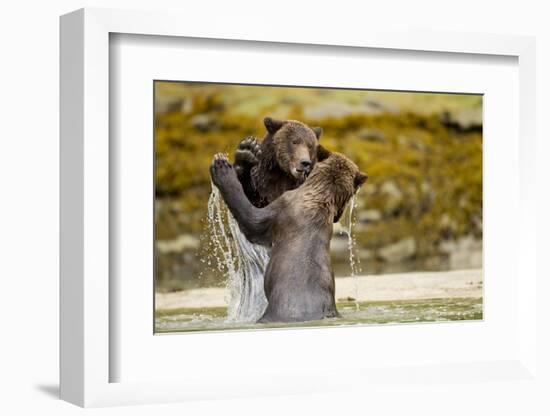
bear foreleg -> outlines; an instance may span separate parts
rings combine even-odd
[[[269,246],[271,244],[270,227],[275,212],[271,207],[261,208],[257,208],[251,204],[245,194],[242,186],[233,167],[225,155],[221,154],[216,154],[210,168],[211,176],[214,184],[219,190],[225,202],[246,238],[253,243],[265,245]]]

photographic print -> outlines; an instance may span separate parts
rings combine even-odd
[[[259,329],[476,320],[483,319],[482,217],[482,125],[483,95],[474,94],[438,93],[167,81],[154,81],[155,205],[155,333]]]

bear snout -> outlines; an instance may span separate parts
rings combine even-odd
[[[301,159],[299,162],[299,168],[296,169],[300,172],[309,172],[309,171],[311,168],[312,163],[311,160],[307,159]]]

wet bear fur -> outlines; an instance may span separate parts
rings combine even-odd
[[[243,233],[251,242],[269,247],[271,252],[264,279],[264,287],[268,305],[259,322],[292,322],[314,320],[338,316],[335,301],[335,285],[329,250],[333,224],[340,218],[348,202],[367,178],[351,160],[338,153],[331,153],[326,159],[317,163],[301,187],[286,192],[263,208],[257,208],[248,199],[234,169],[225,156],[220,154],[216,155],[210,169],[213,182],[217,187]]]

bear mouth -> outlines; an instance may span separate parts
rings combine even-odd
[[[301,182],[304,182],[307,178],[310,172],[310,170],[303,170],[292,167],[291,170],[291,175],[296,179]]]

